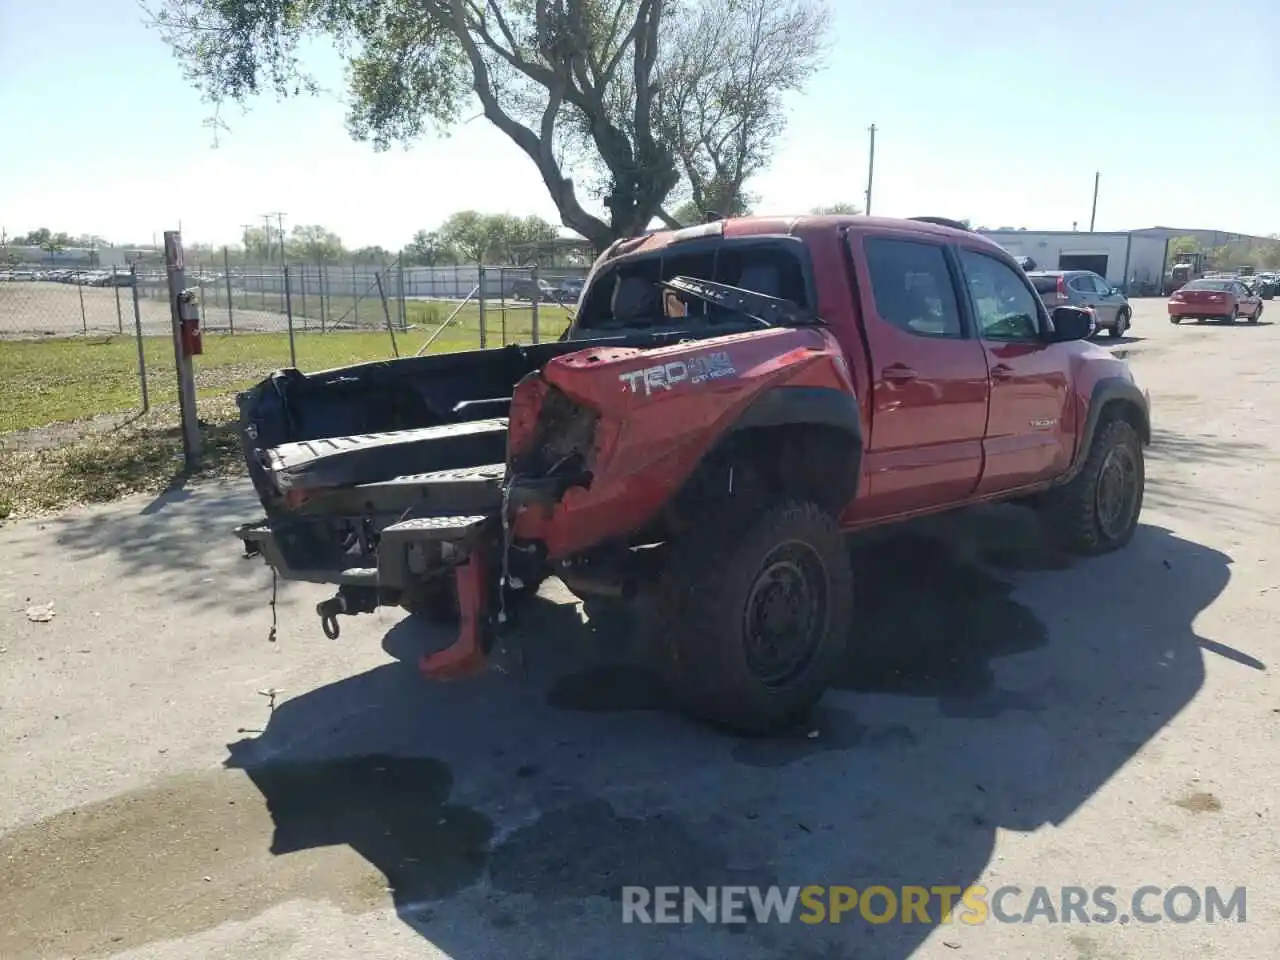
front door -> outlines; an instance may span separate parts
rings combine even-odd
[[[871,425],[863,460],[868,479],[864,495],[854,501],[848,520],[880,519],[962,500],[973,492],[982,469],[982,442],[986,423],[989,389],[984,349],[966,328],[958,299],[959,279],[942,245],[885,234],[850,238],[850,253],[857,269],[860,303],[872,366]]]
[[[1233,293],[1236,298],[1239,316],[1256,317],[1262,299],[1242,283],[1236,281],[1233,285]]]
[[[1047,323],[1042,304],[1024,278],[1000,260],[976,250],[960,248],[959,257],[971,310],[986,357],[991,379],[991,403],[984,444],[985,464],[977,491],[979,495],[1017,488],[1053,476],[1065,469],[1073,452],[1068,363],[1061,346],[1045,342],[1041,333]]]
[[[1112,328],[1118,320],[1120,311],[1126,302],[1124,295],[1116,290],[1104,277],[1095,274],[1091,276],[1098,293],[1098,305],[1097,310],[1098,322]]]
[[[1078,273],[1068,276],[1067,285],[1071,293],[1070,304],[1089,308],[1095,311],[1099,325],[1103,323],[1101,312],[1099,293],[1093,282],[1093,275],[1088,273]]]

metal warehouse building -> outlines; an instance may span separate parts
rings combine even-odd
[[[1169,238],[1144,231],[1116,232],[1032,231],[1022,230],[982,230],[983,234],[1016,256],[1029,256],[1040,270],[1092,270],[1128,293],[1152,292],[1159,289],[1164,274]]]

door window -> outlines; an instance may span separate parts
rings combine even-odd
[[[1037,340],[1039,335],[1039,313],[1034,293],[1010,267],[989,256],[961,248],[960,258],[981,336],[989,340]]]
[[[1111,286],[1105,279],[1095,274],[1090,277],[1096,290],[1100,295],[1107,296],[1111,295]]]
[[[960,338],[963,333],[955,291],[943,249],[932,244],[881,238],[869,238],[864,243],[877,314],[886,322],[918,336]]]
[[[1075,291],[1086,294],[1092,294],[1097,292],[1089,275],[1080,275],[1071,279],[1069,286]]]

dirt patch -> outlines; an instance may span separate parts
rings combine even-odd
[[[250,918],[277,904],[296,899],[326,900],[349,912],[363,912],[395,902],[441,899],[476,881],[482,872],[492,825],[478,812],[447,804],[452,777],[439,761],[372,756],[321,763],[262,767],[244,772],[221,770],[178,777],[153,787],[64,812],[0,838],[0,896],[8,920],[0,926],[0,957],[19,958],[67,954],[79,957],[100,956]]]
[[[1215,813],[1222,810],[1222,802],[1213,794],[1208,792],[1196,791],[1174,801],[1174,805],[1192,813]]]

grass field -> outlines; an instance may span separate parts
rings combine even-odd
[[[84,336],[0,341],[0,518],[41,514],[73,503],[109,500],[128,493],[160,490],[184,477],[173,345],[170,336],[143,336],[151,411],[142,417],[137,339],[131,335]],[[243,471],[235,435],[233,394],[291,362],[288,333],[240,333],[233,335],[210,332],[204,336],[204,352],[194,360],[204,459],[201,476],[235,474]],[[296,330],[294,340],[298,368],[310,371],[393,357],[391,338],[385,329],[319,333]],[[474,313],[444,331],[431,346],[432,353],[478,349],[479,315]],[[437,327],[433,324],[396,333],[400,356],[411,356]],[[514,310],[508,313],[507,342],[529,341],[527,308],[522,326]],[[489,347],[503,343],[501,324],[489,327]],[[545,339],[555,339],[563,325],[542,324]]]

